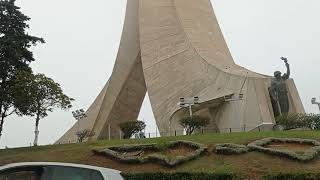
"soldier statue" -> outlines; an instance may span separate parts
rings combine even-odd
[[[273,108],[275,117],[276,117],[283,114],[288,114],[289,112],[289,106],[288,91],[286,81],[290,76],[290,66],[289,66],[287,58],[282,57],[281,60],[283,60],[285,63],[287,70],[287,74],[286,72],[283,76],[280,71],[278,71],[274,72],[274,77],[272,81],[271,86],[269,89],[272,103]]]

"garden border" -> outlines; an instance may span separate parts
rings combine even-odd
[[[314,159],[320,152],[320,142],[312,139],[289,138],[277,138],[269,137],[271,138],[266,138],[258,140],[248,144],[249,149],[253,151],[257,151],[265,153],[282,157],[286,157],[290,159],[301,161],[309,161]],[[299,154],[295,152],[288,150],[281,150],[263,147],[269,144],[274,143],[272,142],[288,143],[292,143],[307,144],[315,146],[305,151],[304,152],[303,154]]]
[[[137,151],[142,150],[140,151],[149,150],[160,151],[163,150],[156,145],[158,144],[148,144],[136,145],[138,144],[130,145],[126,145],[115,147],[111,147],[106,149],[100,150],[91,150],[95,155],[106,156],[115,160],[122,163],[132,164],[130,163],[141,164],[151,162],[155,162],[167,167],[173,167],[178,165],[195,159],[201,156],[205,152],[207,151],[207,147],[205,145],[189,141],[185,141],[179,140],[181,141],[172,141],[165,145],[163,149],[167,149],[175,147],[175,146],[184,145],[188,146],[194,149],[195,151],[187,155],[183,156],[176,156],[175,158],[171,159],[164,155],[162,155],[156,152],[145,157],[136,157],[132,156],[126,157],[120,154],[120,152],[130,152]]]
[[[216,144],[215,147],[214,152],[218,154],[230,155],[235,154],[243,154],[249,152],[249,148],[247,146],[243,145],[236,144],[232,143],[225,143],[221,144]]]

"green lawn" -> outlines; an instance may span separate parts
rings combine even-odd
[[[31,161],[45,161],[66,162],[87,164],[117,169],[126,172],[214,172],[231,172],[238,173],[245,177],[255,178],[270,173],[282,171],[283,172],[299,172],[303,171],[308,172],[320,172],[320,158],[307,163],[303,163],[257,152],[252,152],[242,155],[234,155],[230,156],[218,155],[210,152],[198,159],[179,166],[175,168],[166,168],[156,164],[131,165],[121,164],[109,159],[93,155],[91,149],[99,149],[124,144],[136,144],[155,143],[160,144],[176,140],[186,140],[206,144],[212,152],[214,144],[221,143],[229,143],[246,144],[255,140],[267,137],[290,137],[316,139],[320,141],[320,131],[287,131],[285,132],[257,132],[241,133],[219,134],[211,134],[188,136],[184,136],[160,138],[137,140],[126,140],[100,141],[77,144],[57,145],[44,146],[31,148],[23,148],[0,150],[0,165],[16,162]]]

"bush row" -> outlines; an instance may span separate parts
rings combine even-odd
[[[234,180],[243,179],[239,175],[232,173],[141,173],[135,174],[125,173],[121,173],[125,180]],[[262,177],[263,180],[315,180],[319,180],[320,178],[320,173],[306,173],[303,172],[299,173],[277,173],[269,175]]]
[[[150,173],[132,174],[122,173],[122,176],[127,180],[232,180],[239,179],[236,174],[228,173]]]
[[[259,140],[258,140],[248,144],[249,149],[253,151],[257,151],[273,155],[277,155],[278,156],[300,161],[309,161],[313,159],[319,154],[320,150],[320,144],[318,141],[309,139],[289,138],[267,138]],[[303,154],[299,154],[295,152],[288,150],[282,150],[278,149],[266,148],[265,146],[272,143],[293,143],[306,144],[313,145],[315,146],[305,151],[304,152]]]
[[[287,130],[299,128],[307,128],[315,130],[320,130],[320,115],[314,114],[309,114],[295,113],[291,113],[289,114],[285,114],[281,115],[276,118],[276,124],[279,125],[283,126],[284,130]]]

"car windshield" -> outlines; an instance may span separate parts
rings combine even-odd
[[[35,166],[33,167],[23,167],[11,168],[2,172],[0,172],[0,180],[105,180],[99,171],[83,168],[74,167],[60,166]]]
[[[15,168],[9,169],[3,172],[1,172],[0,176],[0,180],[40,180],[42,179],[44,170],[43,167],[17,167],[19,168]]]
[[[45,168],[46,179],[40,179],[43,180],[104,180],[102,176],[99,171],[89,169],[72,167],[58,166],[49,166]]]

